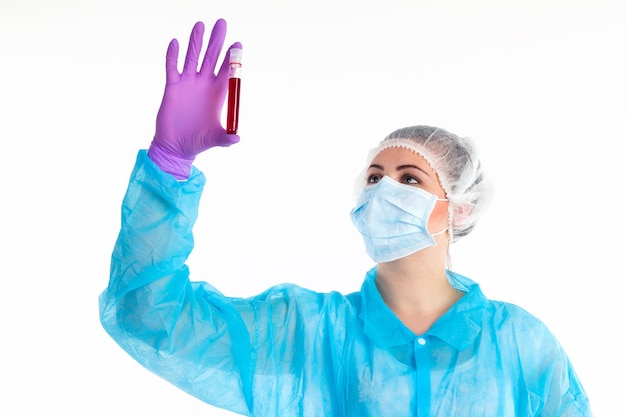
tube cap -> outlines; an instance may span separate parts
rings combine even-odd
[[[229,63],[231,64],[235,63],[241,65],[243,52],[242,49],[236,48],[231,48],[229,51]]]

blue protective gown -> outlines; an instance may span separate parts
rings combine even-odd
[[[315,292],[292,285],[278,285],[253,298],[228,298],[206,282],[191,282],[185,262],[193,247],[192,231],[205,178],[195,167],[187,182],[179,182],[152,163],[145,151],[140,151],[123,204],[121,230],[113,253],[109,287],[100,296],[101,322],[117,343],[146,368],[207,403],[245,415],[264,416],[372,416],[467,417],[488,416],[591,416],[587,397],[563,349],[546,327],[537,319],[515,305],[488,300],[475,282],[450,272],[450,281],[466,294],[424,334],[416,336],[389,310],[375,286],[376,268],[367,272],[361,291],[347,295]]]

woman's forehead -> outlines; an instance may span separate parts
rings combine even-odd
[[[380,151],[373,159],[370,165],[380,165],[386,168],[390,168],[402,165],[410,164],[415,165],[422,169],[434,173],[435,171],[430,165],[425,157],[413,150],[402,147],[389,147]]]

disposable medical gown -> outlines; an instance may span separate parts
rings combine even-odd
[[[361,291],[346,295],[335,293],[318,293],[292,285],[280,285],[252,298],[229,298],[205,282],[191,282],[185,262],[193,247],[192,231],[205,178],[195,167],[189,180],[181,183],[161,171],[150,160],[145,151],[140,151],[123,204],[122,225],[112,258],[110,285],[100,296],[101,320],[106,331],[133,357],[151,371],[203,401],[248,416],[376,416],[434,416],[438,417],[517,416],[590,416],[587,397],[563,349],[541,322],[517,306],[486,299],[476,283],[460,275],[450,273],[451,282],[466,294],[424,334],[415,336],[386,306],[375,286],[376,269],[367,272]]]

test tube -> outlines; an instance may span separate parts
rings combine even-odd
[[[242,49],[236,48],[231,48],[229,54],[229,76],[228,93],[227,116],[227,125],[226,129],[228,134],[236,134],[238,129],[240,93],[241,81],[242,53]]]

